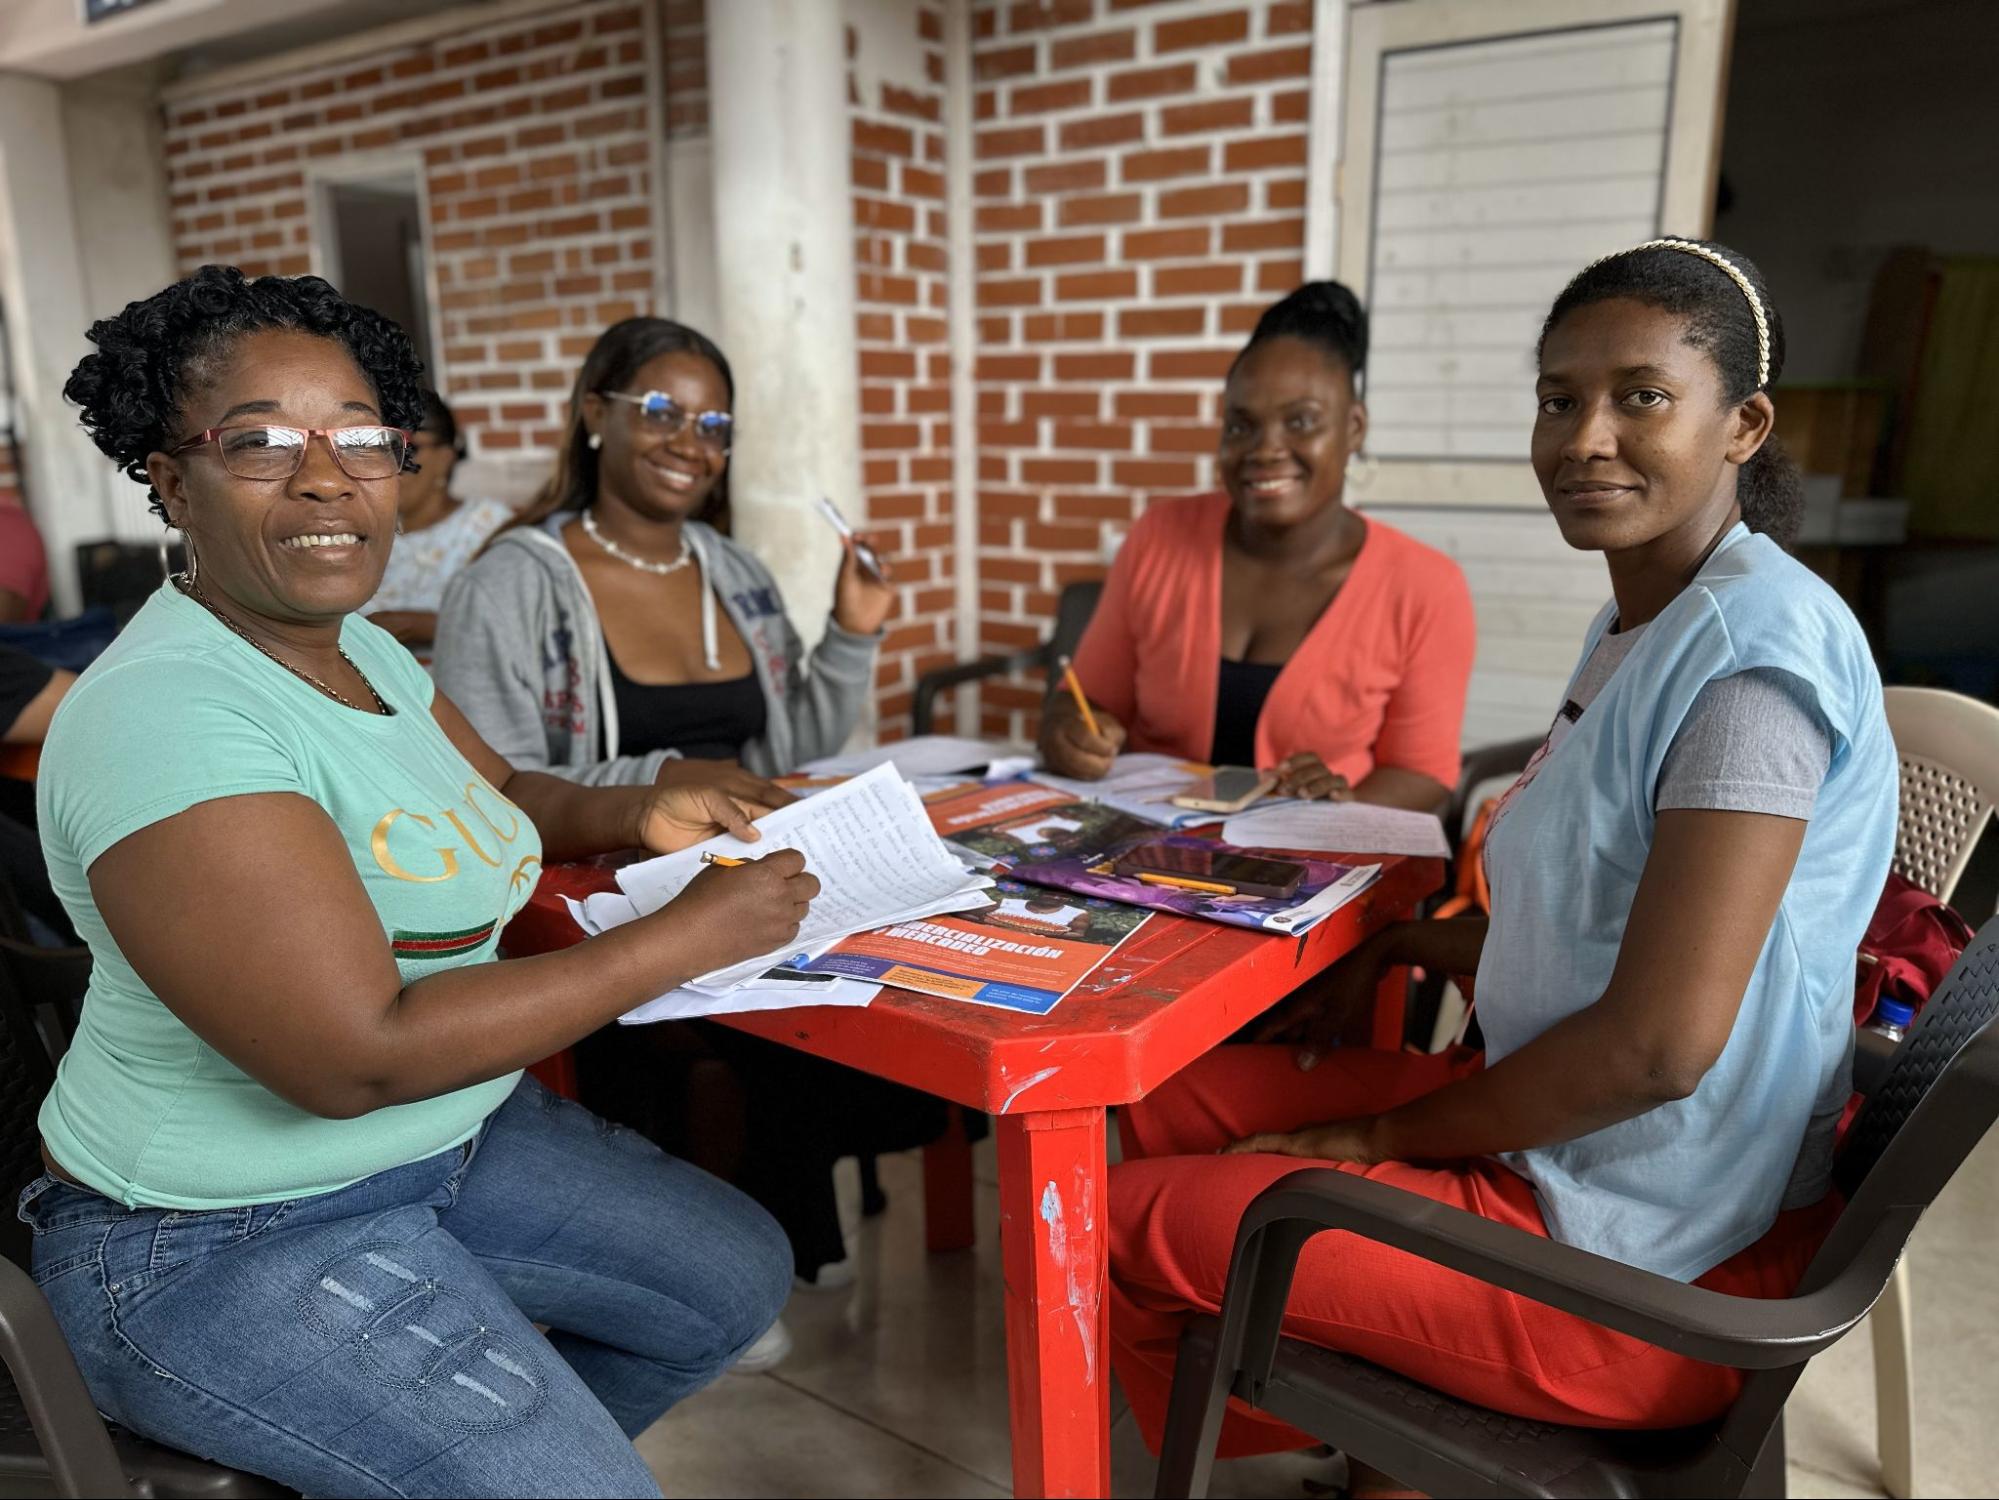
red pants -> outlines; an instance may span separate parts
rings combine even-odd
[[[1213,1154],[1236,1138],[1394,1108],[1482,1065],[1470,1050],[1427,1056],[1362,1049],[1332,1050],[1309,1072],[1299,1072],[1290,1046],[1229,1046],[1208,1054],[1118,1118],[1125,1161],[1110,1173],[1110,1316],[1113,1362],[1149,1446],[1158,1451],[1179,1334],[1193,1312],[1217,1312],[1240,1216],[1259,1191],[1308,1162],[1291,1156]],[[1287,1334],[1379,1363],[1459,1398],[1536,1420],[1602,1427],[1673,1427],[1713,1418],[1735,1398],[1740,1372],[1678,1355],[1393,1249],[1342,1232],[1311,1239],[1299,1261],[1285,1325]],[[1540,1236],[1547,1232],[1529,1183],[1496,1161],[1475,1161],[1444,1168],[1393,1162],[1350,1170]],[[1741,1296],[1789,1296],[1838,1212],[1837,1194],[1818,1205],[1782,1215],[1765,1238],[1698,1278],[1699,1285]],[[1221,1435],[1219,1456],[1234,1457],[1306,1446],[1314,1439],[1232,1401]]]

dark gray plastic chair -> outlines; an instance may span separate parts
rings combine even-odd
[[[1999,1114],[1999,917],[1980,931],[1887,1064],[1844,1141],[1834,1177],[1848,1205],[1792,1297],[1766,1300],[1724,1295],[1607,1260],[1354,1175],[1321,1168],[1296,1171],[1258,1195],[1241,1221],[1220,1316],[1197,1318],[1181,1339],[1156,1494],[1205,1495],[1226,1397],[1232,1394],[1418,1489],[1451,1496],[1782,1496],[1786,1490],[1782,1410],[1807,1361],[1854,1328],[1879,1296],[1920,1218]],[[1735,1405],[1713,1424],[1662,1432],[1613,1432],[1528,1421],[1463,1402],[1372,1364],[1279,1335],[1297,1257],[1308,1239],[1331,1228],[1359,1234],[1685,1355],[1749,1371]]]
[[[1056,622],[1050,638],[1037,646],[922,673],[915,686],[911,715],[913,736],[933,733],[936,699],[940,693],[969,682],[1038,670],[1047,677],[1049,692],[1057,686],[1053,676],[1057,660],[1074,654],[1101,596],[1103,585],[1100,581],[1069,583],[1058,599]]]
[[[54,1076],[50,1042],[63,1043],[89,974],[87,949],[41,949],[0,933],[0,1365],[0,1484],[10,1493],[32,1493],[38,1485],[64,1496],[276,1497],[293,1494],[273,1482],[158,1445],[104,1423],[52,1311],[28,1272],[30,1235],[13,1208],[22,1188],[42,1174],[36,1114]],[[11,898],[0,885],[0,927]]]

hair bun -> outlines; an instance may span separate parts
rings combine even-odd
[[[1368,317],[1358,298],[1348,286],[1335,280],[1314,280],[1303,284],[1267,309],[1260,317],[1248,342],[1251,346],[1273,337],[1294,337],[1316,344],[1345,361],[1356,376],[1364,369],[1369,339]]]

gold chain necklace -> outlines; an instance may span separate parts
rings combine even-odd
[[[346,707],[358,712],[366,711],[347,697],[316,677],[282,658],[259,642],[212,603],[185,572],[174,576],[176,588],[206,609],[228,629],[260,653],[312,687]],[[382,716],[393,716],[395,712],[364,673],[337,643],[336,650],[340,657],[360,678],[371,694]]]

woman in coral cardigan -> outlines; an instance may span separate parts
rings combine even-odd
[[[1072,698],[1056,696],[1044,717],[1040,749],[1049,768],[1073,777],[1100,778],[1120,749],[1164,752],[1211,763],[1276,768],[1287,794],[1431,809],[1442,803],[1458,774],[1460,732],[1476,634],[1470,595],[1459,568],[1444,555],[1344,505],[1346,470],[1366,435],[1366,411],[1356,389],[1367,348],[1367,317],[1350,290],[1335,281],[1302,286],[1265,312],[1229,373],[1218,458],[1224,493],[1154,504],[1142,516],[1121,551],[1074,663],[1102,733],[1091,734]]]

